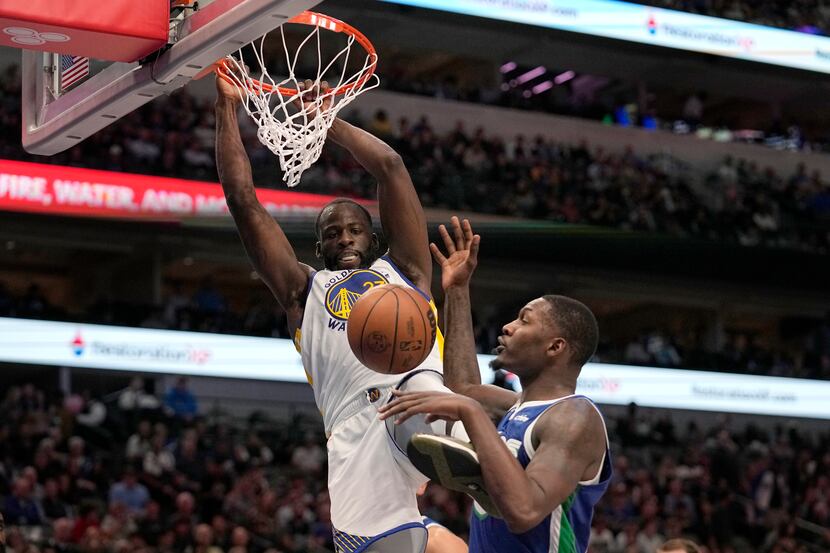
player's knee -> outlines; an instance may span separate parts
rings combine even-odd
[[[385,419],[387,430],[398,448],[405,453],[411,436],[418,433],[424,434],[447,435],[465,441],[470,441],[466,431],[460,422],[450,423],[440,420],[427,423],[424,415],[416,415],[399,424],[395,424],[395,418]],[[428,370],[405,376],[396,388],[405,391],[438,391],[451,392],[443,383],[442,374]]]

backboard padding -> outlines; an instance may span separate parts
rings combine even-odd
[[[50,75],[44,71],[45,53],[23,50],[22,73],[22,143],[27,152],[43,155],[52,155],[67,149],[118,119],[157,97],[180,88],[211,64],[277,27],[291,17],[318,4],[322,0],[215,0],[182,22],[176,32],[176,43],[155,58],[151,56],[142,63],[115,63],[56,99],[48,89]]]

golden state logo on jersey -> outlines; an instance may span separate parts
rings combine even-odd
[[[385,276],[371,269],[360,269],[341,273],[342,279],[334,277],[325,285],[328,289],[325,297],[325,309],[331,317],[328,327],[335,330],[345,330],[347,321],[353,306],[362,294],[376,286],[387,284],[388,280]]]

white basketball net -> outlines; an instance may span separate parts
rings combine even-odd
[[[379,78],[374,74],[364,79],[367,72],[373,71],[378,59],[375,54],[367,54],[361,68],[351,76],[346,75],[349,57],[356,37],[348,35],[347,45],[324,66],[320,45],[320,25],[325,24],[324,20],[317,24],[296,50],[293,56],[289,53],[282,26],[280,32],[289,75],[278,82],[269,74],[263,54],[266,36],[250,44],[259,65],[259,76],[253,77],[242,59],[242,49],[225,60],[230,71],[224,72],[236,87],[246,111],[257,125],[259,141],[277,156],[287,186],[292,187],[298,184],[302,175],[321,155],[327,132],[340,110],[353,101],[358,95],[379,85]],[[312,77],[295,75],[295,68],[302,49],[316,36],[318,71],[312,82],[318,88],[337,62],[343,64],[335,83],[329,75],[330,91],[318,94],[315,99],[305,98],[306,110],[297,108],[301,94],[300,83]],[[283,95],[278,91],[279,87],[293,91],[291,95]],[[339,95],[334,93],[345,86],[349,87]]]

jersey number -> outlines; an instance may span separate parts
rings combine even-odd
[[[382,280],[377,280],[373,281],[368,281],[363,283],[363,287],[367,289],[371,289],[377,286],[386,284],[386,282]]]

